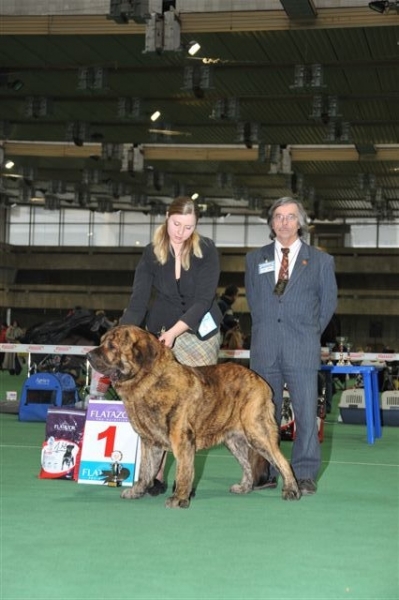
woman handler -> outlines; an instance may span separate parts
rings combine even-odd
[[[212,240],[199,234],[196,229],[199,216],[199,208],[191,198],[179,197],[171,203],[166,214],[166,220],[155,232],[152,243],[146,246],[135,272],[132,292],[128,306],[120,320],[120,324],[131,324],[144,327],[159,338],[160,342],[171,348],[180,363],[190,366],[216,365],[220,346],[219,328],[222,316],[217,304],[216,293],[220,272],[218,252]],[[154,485],[147,491],[152,495],[157,495],[166,491],[167,487],[162,477],[166,458],[165,451]]]

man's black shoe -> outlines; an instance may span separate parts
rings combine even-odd
[[[147,493],[151,495],[152,496],[157,496],[165,493],[167,489],[167,485],[166,483],[155,478],[153,482],[153,485],[148,488],[147,489]]]
[[[275,489],[277,486],[278,482],[277,477],[272,477],[263,475],[259,478],[257,482],[254,482],[253,487],[254,490],[271,489]]]
[[[311,495],[316,493],[317,489],[317,485],[315,481],[309,478],[307,479],[298,479],[298,485],[302,495]]]

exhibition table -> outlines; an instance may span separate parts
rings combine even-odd
[[[327,372],[333,375],[351,374],[355,375],[362,374],[364,384],[365,400],[366,427],[367,431],[367,443],[374,444],[376,438],[380,438],[382,435],[380,411],[378,381],[378,369],[373,366],[339,365],[329,365],[327,364],[320,367],[321,371]]]

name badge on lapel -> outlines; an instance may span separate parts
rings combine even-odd
[[[275,261],[266,261],[258,264],[258,273],[261,274],[272,272],[274,272],[275,268]]]

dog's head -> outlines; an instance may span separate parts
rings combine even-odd
[[[114,328],[109,331],[102,337],[100,346],[89,352],[87,355],[89,362],[95,370],[107,376],[111,379],[112,384],[131,379],[137,375],[141,370],[149,371],[155,360],[165,349],[155,336],[135,326],[122,325]]]

